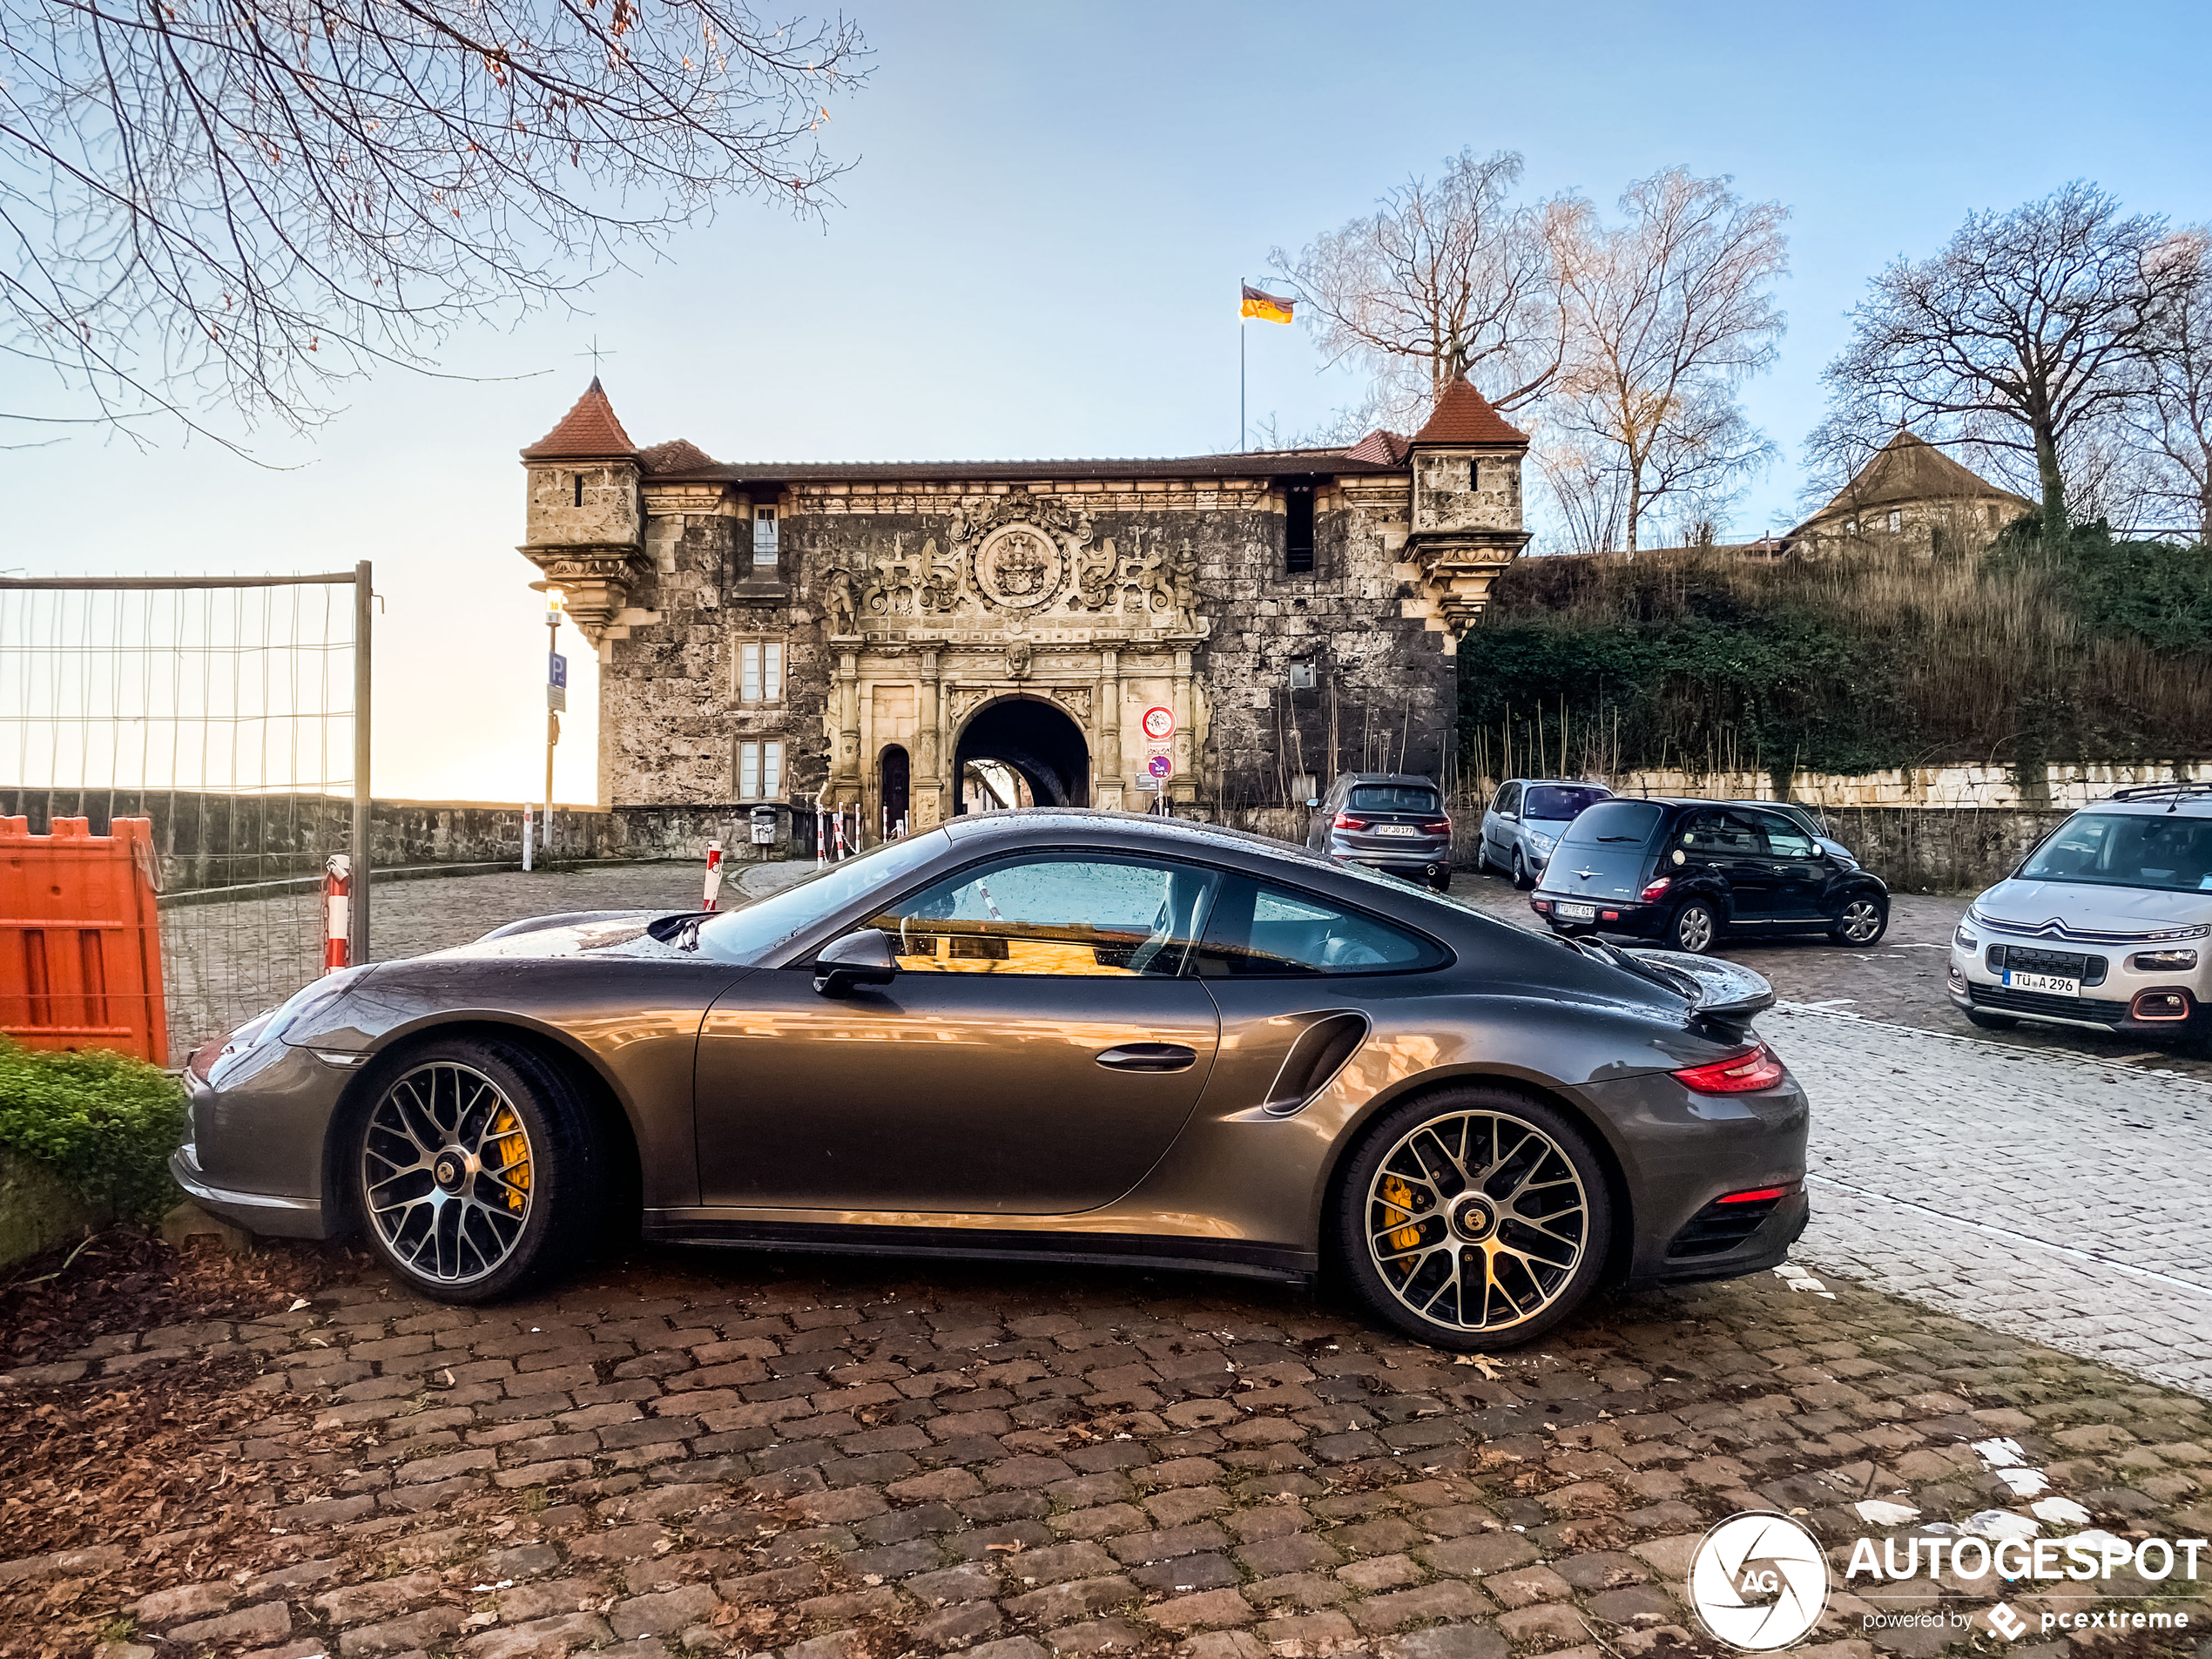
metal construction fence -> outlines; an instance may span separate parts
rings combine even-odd
[[[334,853],[351,863],[347,933],[352,961],[368,960],[369,935],[369,792],[371,567],[366,561],[349,572],[287,577],[0,577],[0,816],[22,817],[30,835],[46,834],[55,819],[86,819],[97,836],[119,818],[152,820],[169,1054],[177,1064],[199,1043],[286,998],[325,969],[327,939],[322,877]],[[32,972],[25,946],[0,917],[0,1025],[10,987]]]

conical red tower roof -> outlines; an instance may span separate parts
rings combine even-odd
[[[617,417],[596,374],[584,394],[556,427],[541,440],[520,452],[524,459],[597,458],[635,455],[637,449]]]
[[[1461,374],[1450,381],[1439,395],[1429,419],[1411,440],[1414,445],[1445,444],[1500,444],[1527,443],[1527,435],[1505,420]]]

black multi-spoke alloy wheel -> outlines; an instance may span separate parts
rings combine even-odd
[[[559,1270],[593,1230],[585,1222],[597,1208],[589,1195],[603,1171],[590,1118],[573,1086],[556,1068],[527,1048],[495,1042],[456,1039],[412,1049],[367,1079],[368,1100],[355,1125],[348,1168],[358,1216],[374,1250],[412,1286],[440,1300],[465,1303],[489,1302]]]
[[[1868,948],[1878,942],[1885,933],[1888,919],[1888,906],[1878,898],[1865,894],[1857,894],[1846,900],[1829,935],[1834,942],[1852,948]]]
[[[1669,937],[1673,948],[1692,954],[1703,954],[1712,948],[1719,931],[1717,921],[1712,908],[1703,900],[1693,900],[1683,904],[1676,913],[1669,926]]]
[[[1609,1244],[1612,1222],[1609,1190],[1585,1132],[1556,1108],[1507,1089],[1472,1084],[1420,1098],[1382,1116],[1353,1153],[1342,1184],[1335,1223],[1340,1264],[1370,1310],[1397,1329],[1435,1346],[1465,1352],[1502,1349],[1534,1339],[1570,1317],[1599,1278]]]

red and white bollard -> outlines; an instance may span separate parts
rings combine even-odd
[[[350,856],[340,853],[327,859],[323,897],[326,927],[325,973],[345,968],[350,965],[350,893],[352,879]]]
[[[711,840],[708,845],[702,906],[703,910],[711,912],[718,910],[718,894],[723,882],[725,851],[720,840]]]

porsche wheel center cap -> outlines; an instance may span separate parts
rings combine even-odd
[[[1453,1203],[1450,1213],[1451,1224],[1458,1237],[1469,1242],[1479,1242],[1494,1236],[1498,1224],[1498,1213],[1494,1205],[1486,1197],[1479,1194],[1464,1194]]]
[[[462,1159],[456,1153],[448,1152],[440,1155],[434,1164],[432,1173],[439,1187],[449,1193],[457,1192],[462,1186],[466,1171]]]

